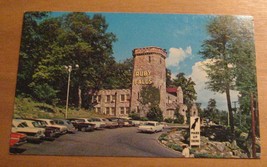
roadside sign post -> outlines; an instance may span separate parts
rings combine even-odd
[[[190,147],[195,146],[200,146],[200,117],[196,116],[191,116],[190,119]]]

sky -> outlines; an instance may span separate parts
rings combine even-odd
[[[172,71],[172,77],[181,72],[185,73],[187,78],[191,77],[196,84],[195,88],[197,93],[197,98],[196,102],[202,104],[202,108],[206,107],[209,99],[212,98],[216,99],[218,109],[227,110],[226,95],[212,92],[206,89],[205,81],[208,81],[206,73],[202,70],[201,66],[210,60],[205,60],[197,53],[201,50],[201,46],[204,40],[210,38],[206,31],[206,25],[213,16],[214,15],[193,15],[171,14],[154,14],[120,13],[100,13],[104,15],[109,26],[107,31],[115,34],[118,40],[113,45],[113,55],[118,62],[132,57],[132,50],[135,48],[140,48],[150,46],[157,46],[167,50],[166,67]],[[237,99],[238,92],[232,91],[231,94],[233,102],[238,100]],[[52,13],[51,16],[59,16],[67,13]],[[89,17],[95,13],[88,13]]]

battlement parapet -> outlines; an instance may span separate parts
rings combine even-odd
[[[159,47],[151,46],[152,47],[139,48],[135,48],[133,51],[133,55],[134,57],[137,56],[143,55],[156,54],[163,56],[165,59],[167,54],[166,50]]]

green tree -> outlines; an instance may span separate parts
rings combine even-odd
[[[46,83],[45,83],[41,85],[33,85],[33,97],[37,100],[41,102],[48,103],[48,104],[52,104],[54,105],[57,101],[57,91],[55,90],[50,86]]]
[[[161,109],[157,106],[153,106],[153,108],[152,106],[147,114],[147,117],[149,120],[156,121],[160,122],[163,121],[163,113]]]
[[[172,87],[173,86],[173,82],[171,76],[171,70],[170,70],[166,68],[166,87]]]
[[[47,55],[39,62],[37,67],[33,76],[35,84],[42,83],[44,82],[53,85],[54,89],[61,90],[58,94],[59,98],[64,102],[66,96],[67,78],[67,72],[63,65],[71,65],[74,67],[77,63],[79,66],[78,70],[73,68],[71,79],[70,104],[75,103],[79,108],[82,103],[82,107],[88,107],[87,105],[92,91],[100,89],[107,88],[111,85],[110,77],[113,75],[112,70],[108,70],[117,64],[112,56],[112,44],[116,39],[115,34],[108,32],[106,32],[108,25],[102,15],[97,14],[90,18],[86,13],[71,13],[64,16],[56,18],[49,18],[40,23],[40,36],[42,37],[44,45],[43,46],[47,48],[45,54]]]
[[[183,99],[185,104],[187,105],[191,105],[196,99],[196,92],[194,87],[195,85],[194,80],[193,82],[191,78],[186,78],[184,73],[180,73],[175,76],[177,77],[173,79],[173,85],[177,87],[180,86],[182,88],[183,92]]]
[[[127,89],[131,88],[132,82],[133,64],[133,60],[134,59],[130,58],[123,61],[124,62],[115,63],[109,70],[113,72],[109,78],[109,81],[107,85],[106,86],[107,89]]]
[[[158,106],[160,102],[160,93],[159,89],[151,85],[147,86],[143,86],[140,92],[140,96],[139,101],[141,104],[142,105],[149,105],[151,108],[154,107]]]
[[[214,123],[219,123],[220,121],[220,114],[218,109],[217,108],[216,104],[216,100],[211,98],[208,102],[208,103],[207,107],[203,110],[203,117],[209,119],[211,121],[216,122]]]
[[[17,87],[16,91],[17,95],[24,94],[31,94],[32,92],[29,86],[29,85],[32,81],[32,76],[37,65],[39,60],[41,59],[43,55],[43,51],[41,48],[42,41],[39,35],[38,30],[38,22],[47,17],[48,13],[46,12],[28,12],[24,14],[24,20],[23,24],[22,33],[21,45],[19,55],[18,75],[17,80]]]
[[[231,104],[231,98],[230,91],[236,89],[243,90],[241,83],[250,83],[251,77],[247,81],[241,71],[243,64],[242,62],[247,63],[254,63],[252,62],[247,62],[249,58],[254,56],[250,54],[253,50],[249,48],[253,48],[251,38],[251,34],[246,27],[251,20],[244,19],[230,16],[218,16],[211,19],[207,26],[207,31],[210,35],[209,39],[203,41],[202,48],[199,53],[206,59],[210,59],[210,63],[205,64],[205,70],[208,76],[207,88],[215,92],[225,93],[227,101],[227,105],[229,114],[230,121],[230,125],[232,136],[232,140],[235,140],[234,122],[233,111]],[[246,69],[245,71],[250,71]]]

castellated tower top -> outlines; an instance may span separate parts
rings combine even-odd
[[[157,54],[161,56],[165,59],[167,54],[166,50],[159,47],[151,46],[143,48],[137,48],[133,50],[133,54],[134,58],[136,56],[142,55]]]

